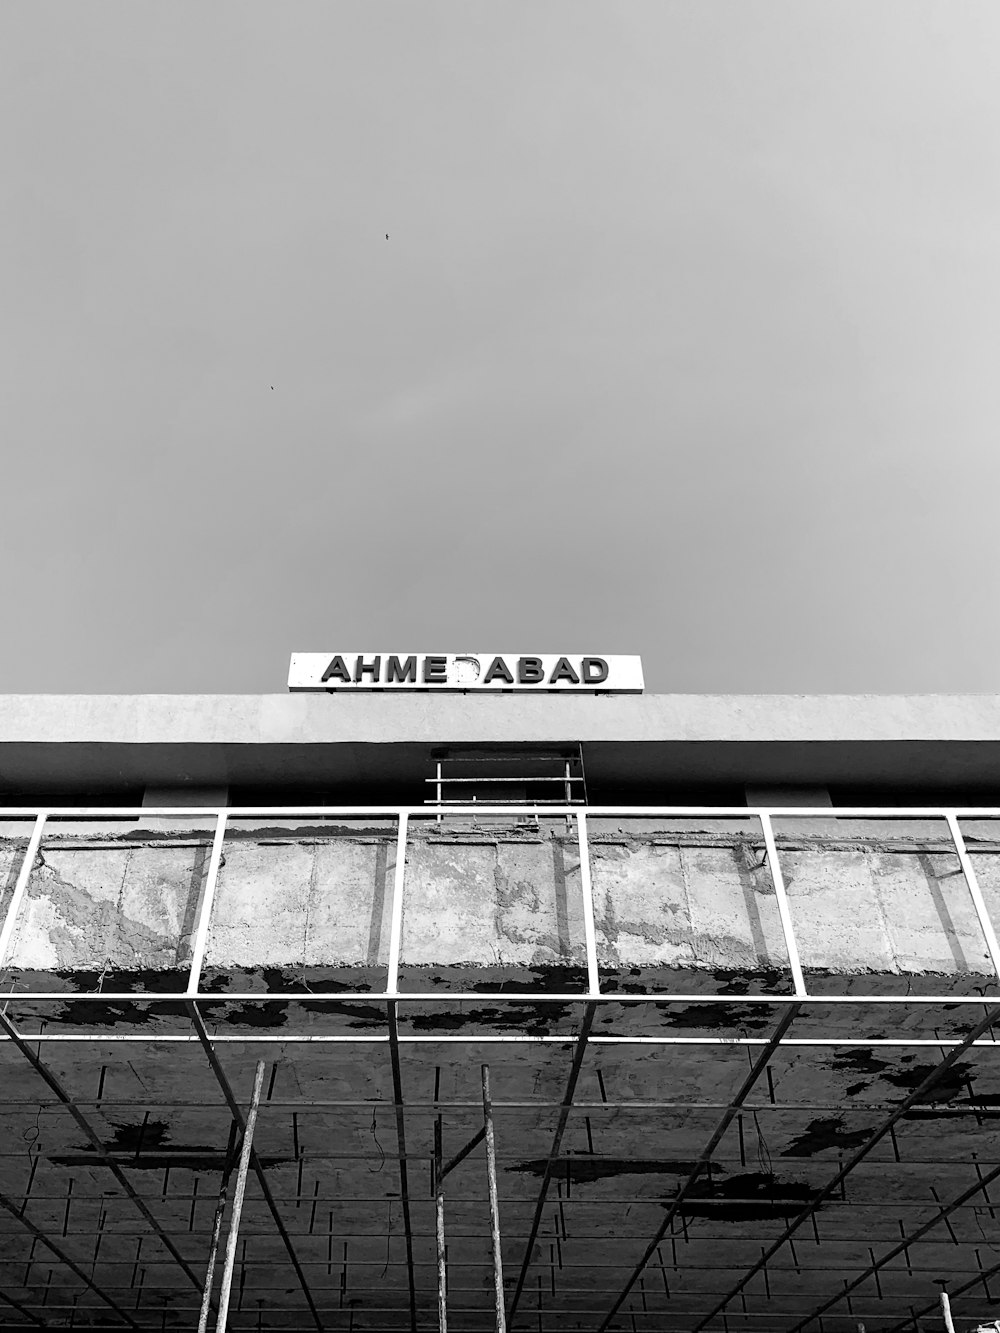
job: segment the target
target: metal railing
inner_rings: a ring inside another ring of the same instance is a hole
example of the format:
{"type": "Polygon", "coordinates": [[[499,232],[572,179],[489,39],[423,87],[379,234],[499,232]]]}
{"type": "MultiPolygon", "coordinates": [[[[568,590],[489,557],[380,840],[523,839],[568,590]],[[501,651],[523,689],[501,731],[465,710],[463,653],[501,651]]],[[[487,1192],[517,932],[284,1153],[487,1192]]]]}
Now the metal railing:
{"type": "MultiPolygon", "coordinates": [[[[0,828],[25,819],[33,821],[0,934],[0,967],[10,967],[10,948],[34,866],[45,839],[66,824],[133,821],[136,826],[152,821],[191,821],[211,837],[207,871],[197,907],[185,987],[174,991],[52,991],[12,989],[18,1000],[72,1004],[75,999],[167,1003],[181,1000],[201,1003],[295,1001],[298,990],[203,992],[201,984],[226,840],[240,822],[309,820],[325,823],[377,819],[396,834],[385,989],[320,991],[303,986],[300,998],[333,1005],[353,1002],[407,1004],[487,1002],[506,1005],[522,1003],[646,1005],[683,1004],[732,1004],[732,996],[700,992],[625,993],[603,987],[596,932],[589,829],[593,821],[615,820],[626,834],[632,821],[642,821],[634,835],[641,840],[651,821],[705,819],[757,824],[756,843],[762,848],[777,909],[791,994],[747,994],[739,1002],[765,1010],[785,1007],[791,999],[806,1007],[983,1004],[984,997],[955,994],[812,993],[806,980],[773,821],[914,821],[935,820],[943,836],[934,851],[948,850],[956,856],[994,974],[988,980],[1000,984],[1000,946],[961,828],[965,820],[997,820],[1000,841],[1000,808],[766,808],[694,806],[518,807],[518,820],[564,820],[574,827],[579,857],[586,984],[580,990],[451,990],[444,994],[404,989],[400,979],[407,848],[416,829],[437,827],[442,814],[450,824],[467,820],[486,831],[493,820],[511,821],[511,807],[475,804],[459,808],[361,806],[204,808],[0,808],[0,828]]],[[[742,1043],[749,1046],[766,1045],[766,1038],[749,1035],[669,1035],[593,1036],[594,1042],[672,1044],[742,1043]]],[[[386,1041],[382,1034],[318,1034],[299,1038],[287,1034],[279,1040],[386,1041]]],[[[566,1042],[566,1034],[509,1033],[489,1039],[510,1042],[566,1042]]],[[[792,1044],[837,1044],[858,1039],[850,1035],[841,1038],[797,1038],[792,1044]]],[[[432,1041],[468,1041],[474,1038],[434,1034],[432,1041]]],[[[58,1034],[60,1040],[85,1039],[84,1034],[58,1034]]],[[[400,1034],[400,1041],[421,1041],[417,1034],[400,1034]]],[[[948,1045],[929,1036],[926,1045],[948,1045]]],[[[911,1035],[904,1044],[920,1044],[911,1035]]],[[[899,1044],[889,1037],[880,1044],[899,1044]]]]}

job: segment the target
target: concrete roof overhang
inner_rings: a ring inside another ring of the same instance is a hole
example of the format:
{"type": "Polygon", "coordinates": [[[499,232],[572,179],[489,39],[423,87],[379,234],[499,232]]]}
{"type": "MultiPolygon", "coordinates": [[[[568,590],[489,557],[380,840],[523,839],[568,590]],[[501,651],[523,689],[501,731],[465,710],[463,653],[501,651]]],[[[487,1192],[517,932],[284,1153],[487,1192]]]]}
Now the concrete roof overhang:
{"type": "Polygon", "coordinates": [[[994,786],[1000,777],[1000,695],[758,695],[530,696],[520,693],[492,696],[452,694],[122,695],[0,695],[0,791],[93,790],[135,785],[319,786],[370,792],[424,779],[434,748],[463,745],[511,746],[582,743],[589,783],[602,788],[647,790],[686,782],[818,785],[844,783],[917,788],[994,786]]]}

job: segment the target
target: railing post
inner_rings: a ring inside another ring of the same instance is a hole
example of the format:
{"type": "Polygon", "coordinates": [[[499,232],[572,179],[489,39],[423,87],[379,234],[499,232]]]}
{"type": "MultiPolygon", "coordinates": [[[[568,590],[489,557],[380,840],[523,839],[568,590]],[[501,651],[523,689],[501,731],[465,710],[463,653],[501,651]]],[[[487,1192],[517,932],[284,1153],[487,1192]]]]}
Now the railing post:
{"type": "Polygon", "coordinates": [[[1000,982],[1000,948],[978,880],[973,867],[957,817],[953,814],[945,812],[945,817],[977,915],[994,971],[1000,982]]]}
{"type": "Polygon", "coordinates": [[[387,994],[391,996],[398,994],[398,977],[401,947],[402,914],[403,906],[403,891],[408,825],[408,814],[400,813],[398,817],[396,860],[394,870],[393,892],[388,959],[387,994]]]}
{"type": "Polygon", "coordinates": [[[769,871],[774,889],[791,972],[793,979],[795,995],[799,997],[806,997],[807,993],[793,928],[785,884],[778,857],[770,814],[762,812],[758,816],[761,823],[767,856],[769,871]]]}
{"type": "Polygon", "coordinates": [[[21,904],[27,888],[38,851],[46,821],[46,814],[42,813],[37,815],[27,846],[0,935],[0,966],[5,965],[7,954],[14,931],[21,904]]]}
{"type": "Polygon", "coordinates": [[[198,993],[201,972],[206,951],[208,934],[222,855],[227,822],[227,813],[221,810],[218,814],[204,890],[200,906],[187,987],[187,994],[194,995],[198,993]]]}
{"type": "Polygon", "coordinates": [[[592,998],[600,995],[600,981],[597,955],[592,883],[586,813],[580,812],[576,814],[582,895],[583,899],[583,916],[588,982],[588,996],[592,998]]]}

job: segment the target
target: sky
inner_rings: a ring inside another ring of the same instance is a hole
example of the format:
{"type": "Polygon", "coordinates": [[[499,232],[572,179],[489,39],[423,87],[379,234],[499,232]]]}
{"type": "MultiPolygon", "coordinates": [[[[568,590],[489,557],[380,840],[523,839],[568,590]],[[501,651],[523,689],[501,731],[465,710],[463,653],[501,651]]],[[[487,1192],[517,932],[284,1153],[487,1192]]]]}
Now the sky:
{"type": "Polygon", "coordinates": [[[659,692],[1000,691],[998,512],[1000,484],[1000,7],[992,0],[330,0],[283,3],[9,0],[0,11],[0,512],[3,602],[0,692],[283,692],[290,651],[642,653],[647,689],[659,692]]]}

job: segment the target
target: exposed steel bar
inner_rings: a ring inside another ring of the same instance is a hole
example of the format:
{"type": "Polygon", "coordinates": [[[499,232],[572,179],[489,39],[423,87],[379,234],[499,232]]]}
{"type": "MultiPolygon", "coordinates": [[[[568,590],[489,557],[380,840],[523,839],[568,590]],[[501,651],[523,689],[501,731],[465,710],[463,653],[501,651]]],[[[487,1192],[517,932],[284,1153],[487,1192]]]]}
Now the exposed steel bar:
{"type": "Polygon", "coordinates": [[[44,1245],[102,1301],[119,1316],[128,1327],[134,1330],[140,1330],[140,1326],[133,1317],[99,1287],[85,1271],[38,1227],[26,1217],[10,1197],[0,1190],[0,1206],[12,1216],[34,1236],[40,1243],[44,1245]]]}
{"type": "Polygon", "coordinates": [[[506,1333],[505,1301],[496,1163],[496,1153],[489,1065],[484,1063],[481,1068],[485,1135],[494,1281],[496,1333],[506,1333]]]}
{"type": "Polygon", "coordinates": [[[67,1110],[137,1210],[145,1223],[155,1235],[201,1296],[203,1290],[202,1282],[152,1213],[142,1196],[138,1194],[112,1153],[108,1151],[100,1135],[77,1105],[60,1080],[31,1048],[5,1013],[0,1009],[0,1026],[67,1110]]]}
{"type": "Polygon", "coordinates": [[[848,1159],[827,1185],[822,1188],[738,1281],[692,1329],[690,1333],[698,1333],[718,1315],[745,1287],[794,1234],[837,1189],[850,1173],[886,1135],[890,1133],[911,1107],[920,1102],[931,1088],[949,1071],[977,1037],[991,1025],[1000,1021],[1000,1009],[992,1008],[980,1022],[972,1028],[961,1043],[953,1047],[931,1072],[872,1133],[869,1137],[848,1159]]]}
{"type": "MultiPolygon", "coordinates": [[[[323,1333],[324,1326],[287,1228],[282,1218],[272,1191],[256,1151],[251,1151],[251,1165],[261,1191],[295,1273],[315,1326],[319,1333],[323,1333]]],[[[188,1006],[189,1014],[219,1087],[233,1117],[242,1133],[246,1133],[247,1121],[219,1059],[196,1003],[192,1002],[188,1006]]]]}
{"type": "Polygon", "coordinates": [[[843,1287],[785,1333],[798,1333],[855,1290],[899,1255],[905,1253],[909,1247],[917,1243],[928,1233],[1000,1177],[1000,1166],[997,1166],[940,1210],[925,1223],[907,1236],[849,1282],[845,1280],[843,1287]]]}
{"type": "Polygon", "coordinates": [[[223,1221],[228,1199],[228,1188],[235,1161],[235,1149],[238,1130],[237,1123],[232,1120],[226,1158],[221,1180],[217,1204],[214,1215],[202,1302],[199,1316],[198,1333],[207,1333],[214,1276],[223,1221]]]}
{"type": "Polygon", "coordinates": [[[441,1116],[434,1121],[434,1160],[435,1220],[437,1294],[438,1323],[439,1333],[447,1333],[447,1259],[445,1233],[444,1198],[444,1176],[442,1160],[443,1153],[441,1116]]]}
{"type": "Polygon", "coordinates": [[[43,1328],[45,1327],[45,1322],[20,1302],[13,1297],[0,1290],[0,1300],[15,1310],[25,1319],[29,1322],[43,1328]]]}
{"type": "Polygon", "coordinates": [[[668,1232],[686,1200],[739,1111],[743,1103],[764,1072],[771,1058],[781,1045],[784,1035],[798,1014],[799,1006],[792,1004],[779,1021],[765,1048],[757,1058],[731,1102],[727,1107],[697,1161],[668,1207],[661,1223],[612,1307],[599,1326],[598,1333],[605,1333],[668,1232]]]}
{"type": "Polygon", "coordinates": [[[19,871],[13,892],[0,934],[0,966],[5,965],[8,951],[14,932],[22,901],[26,891],[42,837],[46,821],[46,814],[39,814],[36,818],[19,871]]]}
{"type": "Polygon", "coordinates": [[[257,1121],[266,1063],[261,1059],[257,1064],[249,1109],[247,1113],[228,1232],[222,1280],[220,1285],[219,1308],[215,1333],[225,1333],[227,1325],[232,1283],[239,1237],[239,1226],[253,1150],[253,1137],[257,1121]]]}

